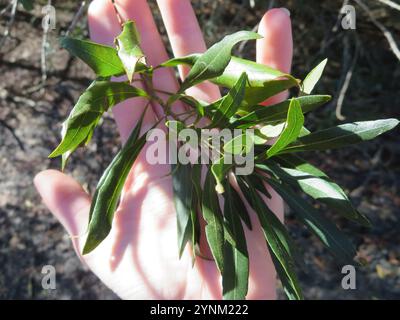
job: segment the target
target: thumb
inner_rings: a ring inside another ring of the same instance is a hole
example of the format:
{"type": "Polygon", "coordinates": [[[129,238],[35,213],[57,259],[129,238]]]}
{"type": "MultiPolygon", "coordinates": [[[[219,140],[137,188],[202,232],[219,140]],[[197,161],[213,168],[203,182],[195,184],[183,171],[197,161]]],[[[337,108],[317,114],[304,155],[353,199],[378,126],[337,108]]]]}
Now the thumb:
{"type": "Polygon", "coordinates": [[[45,170],[36,175],[34,179],[34,184],[44,203],[52,213],[61,223],[65,228],[71,237],[75,248],[79,253],[87,227],[90,204],[91,203],[89,195],[84,191],[80,184],[71,177],[64,174],[56,170],[45,170]]]}

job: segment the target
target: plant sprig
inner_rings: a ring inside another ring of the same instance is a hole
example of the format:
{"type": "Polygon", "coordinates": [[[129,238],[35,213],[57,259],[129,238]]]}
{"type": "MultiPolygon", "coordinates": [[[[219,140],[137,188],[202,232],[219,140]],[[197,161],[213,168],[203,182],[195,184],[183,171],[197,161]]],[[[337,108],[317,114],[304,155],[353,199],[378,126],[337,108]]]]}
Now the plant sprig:
{"type": "MultiPolygon", "coordinates": [[[[256,32],[241,31],[227,36],[204,53],[171,59],[156,66],[149,66],[140,47],[140,37],[133,20],[122,24],[122,33],[115,38],[116,48],[88,41],[65,37],[60,44],[73,55],[84,61],[96,74],[97,78],[82,94],[63,125],[62,141],[49,157],[62,156],[63,169],[68,157],[79,147],[89,142],[104,113],[122,101],[134,97],[145,97],[150,105],[158,104],[164,109],[165,117],[161,119],[167,126],[176,125],[177,131],[195,127],[200,120],[206,118],[208,129],[255,130],[254,140],[246,141],[244,132],[225,142],[218,158],[208,165],[205,184],[201,183],[201,165],[197,163],[171,165],[171,173],[177,218],[178,250],[180,257],[187,246],[191,247],[194,259],[199,254],[199,235],[204,231],[213,256],[222,276],[223,296],[227,299],[245,299],[248,291],[249,259],[244,228],[253,228],[245,202],[255,211],[264,234],[268,249],[289,300],[303,298],[296,274],[296,265],[301,265],[301,256],[285,227],[263,200],[271,196],[265,187],[267,183],[286,201],[301,222],[306,225],[339,260],[345,262],[353,261],[356,251],[350,240],[327,218],[298,193],[301,192],[337,212],[343,217],[366,226],[370,225],[367,217],[355,209],[346,193],[323,172],[299,157],[297,153],[323,150],[342,147],[372,139],[396,127],[399,122],[396,118],[345,124],[315,132],[308,131],[304,126],[304,114],[312,111],[330,100],[329,95],[311,95],[328,61],[323,61],[301,81],[290,75],[260,64],[231,55],[232,48],[241,41],[261,38],[256,32]],[[159,68],[173,68],[183,64],[191,66],[191,70],[177,92],[162,92],[153,86],[153,71],[159,68]],[[229,91],[219,100],[207,103],[184,93],[188,88],[208,80],[229,91]],[[226,163],[226,157],[234,155],[246,155],[252,147],[255,152],[255,170],[248,175],[237,175],[234,169],[238,167],[237,163],[226,163]],[[296,86],[300,95],[268,107],[259,105],[263,100],[296,86]],[[171,110],[172,104],[179,99],[188,109],[180,115],[171,110]],[[113,82],[109,78],[126,74],[128,82],[113,82]],[[206,220],[205,230],[200,230],[199,215],[206,220]],[[144,89],[135,86],[136,82],[144,82],[144,89]],[[167,102],[160,97],[161,93],[168,96],[167,102]],[[219,205],[223,197],[224,206],[219,205]]],[[[145,135],[139,136],[144,113],[127,141],[104,172],[95,191],[90,212],[88,235],[82,254],[90,253],[106,238],[111,229],[113,219],[128,172],[146,143],[145,135]]]]}

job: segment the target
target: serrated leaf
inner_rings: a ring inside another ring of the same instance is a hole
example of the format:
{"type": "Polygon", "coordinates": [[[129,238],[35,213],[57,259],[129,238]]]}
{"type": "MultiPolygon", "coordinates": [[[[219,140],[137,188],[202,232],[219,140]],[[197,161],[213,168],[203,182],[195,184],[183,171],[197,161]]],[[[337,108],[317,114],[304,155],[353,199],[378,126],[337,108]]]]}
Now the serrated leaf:
{"type": "Polygon", "coordinates": [[[285,128],[280,135],[273,145],[268,149],[267,154],[269,158],[277,154],[288,145],[297,139],[303,126],[304,122],[304,118],[300,104],[296,99],[292,99],[289,106],[285,128]]]}
{"type": "Polygon", "coordinates": [[[215,261],[218,268],[222,274],[224,271],[224,263],[223,259],[224,243],[224,235],[223,218],[222,213],[220,208],[217,194],[215,188],[214,179],[210,170],[208,170],[203,191],[202,198],[202,213],[205,220],[207,224],[205,228],[206,238],[215,261]]]}
{"type": "Polygon", "coordinates": [[[86,40],[81,40],[69,37],[63,37],[60,41],[61,47],[66,49],[74,56],[76,56],[93,69],[97,76],[101,77],[105,77],[122,75],[124,72],[124,68],[122,63],[118,56],[117,51],[115,48],[109,46],[103,45],[86,40]]]}
{"type": "Polygon", "coordinates": [[[121,192],[131,168],[133,164],[146,142],[146,133],[139,138],[140,130],[142,125],[144,113],[123,147],[117,154],[104,172],[98,183],[91,205],[89,217],[88,235],[83,249],[82,254],[87,254],[93,250],[106,238],[110,231],[115,211],[117,207],[121,192]]]}
{"type": "Polygon", "coordinates": [[[193,190],[192,185],[191,168],[190,164],[182,165],[184,164],[179,164],[175,165],[171,165],[173,192],[174,203],[176,212],[177,222],[178,246],[179,258],[181,257],[184,249],[188,241],[192,239],[193,232],[192,225],[192,219],[191,215],[193,190]]]}
{"type": "Polygon", "coordinates": [[[295,193],[291,191],[289,186],[283,185],[273,178],[269,178],[268,182],[283,199],[301,220],[322,242],[342,263],[353,263],[353,258],[356,254],[356,250],[348,238],[337,228],[335,224],[331,222],[314,209],[310,204],[295,193]]]}
{"type": "Polygon", "coordinates": [[[73,151],[83,142],[88,143],[88,139],[91,135],[102,115],[112,107],[120,102],[133,97],[147,97],[147,93],[142,90],[131,86],[127,83],[123,82],[94,81],[81,96],[66,120],[63,125],[63,129],[64,133],[61,142],[58,146],[49,156],[50,158],[59,156],[69,151],[73,151]]]}
{"type": "MultiPolygon", "coordinates": [[[[269,106],[254,106],[253,110],[249,110],[250,112],[244,116],[233,122],[230,127],[241,128],[245,129],[258,124],[264,124],[277,122],[282,121],[286,119],[291,99],[289,99],[277,104],[269,106]]],[[[299,103],[301,107],[303,113],[309,112],[324,104],[329,101],[332,97],[325,95],[313,95],[311,96],[306,96],[295,98],[299,103]]]]}
{"type": "Polygon", "coordinates": [[[224,260],[224,273],[222,274],[223,292],[224,299],[233,300],[242,300],[246,298],[248,288],[249,266],[249,261],[245,235],[238,212],[234,198],[235,194],[232,192],[232,188],[228,181],[225,185],[226,191],[224,195],[224,215],[226,228],[230,230],[233,239],[233,243],[225,243],[224,260]]]}
{"type": "Polygon", "coordinates": [[[143,53],[140,47],[140,36],[136,27],[136,23],[132,21],[128,21],[123,24],[123,28],[121,33],[115,40],[118,55],[122,63],[128,78],[129,82],[132,82],[133,76],[137,68],[138,62],[145,64],[145,58],[143,53]]]}
{"type": "Polygon", "coordinates": [[[295,270],[295,262],[294,257],[298,257],[295,252],[296,250],[294,245],[284,226],[272,211],[268,207],[252,185],[248,185],[248,190],[251,198],[249,199],[252,203],[252,205],[256,212],[259,220],[266,240],[271,253],[276,258],[276,262],[279,262],[279,265],[284,272],[292,289],[296,294],[298,299],[302,299],[302,295],[295,270]]]}
{"type": "Polygon", "coordinates": [[[256,33],[247,31],[240,31],[238,32],[227,36],[219,42],[215,44],[211,47],[196,60],[189,73],[183,82],[179,91],[182,92],[200,82],[220,76],[228,65],[231,58],[231,52],[234,45],[241,41],[261,38],[261,36],[256,33]]]}
{"type": "Polygon", "coordinates": [[[247,80],[247,76],[246,73],[243,73],[235,84],[223,98],[218,105],[212,118],[209,127],[213,128],[218,127],[224,127],[229,123],[229,119],[235,114],[244,98],[245,88],[247,80]]]}
{"type": "Polygon", "coordinates": [[[318,64],[315,68],[311,70],[302,83],[302,91],[306,94],[310,94],[321,77],[325,67],[328,61],[328,59],[324,59],[323,61],[318,64]]]}
{"type": "Polygon", "coordinates": [[[312,133],[298,139],[295,144],[289,145],[280,152],[282,153],[321,150],[331,149],[348,146],[349,145],[372,139],[398,126],[399,120],[392,118],[390,119],[384,119],[372,121],[366,121],[349,123],[312,133]]]}

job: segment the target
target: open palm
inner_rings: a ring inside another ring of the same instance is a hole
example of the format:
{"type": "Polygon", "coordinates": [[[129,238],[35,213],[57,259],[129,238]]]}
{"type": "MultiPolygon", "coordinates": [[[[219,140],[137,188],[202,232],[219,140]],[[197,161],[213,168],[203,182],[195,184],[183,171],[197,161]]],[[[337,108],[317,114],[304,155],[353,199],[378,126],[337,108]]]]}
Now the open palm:
{"type": "MultiPolygon", "coordinates": [[[[150,165],[146,162],[144,149],[132,168],[124,188],[120,204],[116,213],[111,232],[104,242],[90,254],[84,256],[80,254],[85,239],[90,203],[90,197],[75,180],[58,171],[52,170],[43,171],[36,176],[35,184],[46,205],[65,227],[73,239],[74,245],[81,259],[105,284],[122,298],[133,299],[222,299],[220,275],[213,261],[198,258],[193,266],[189,247],[179,260],[178,255],[175,208],[172,199],[172,186],[169,165],[150,165]]],[[[157,0],[175,57],[202,51],[206,49],[202,35],[189,0],[157,0]]],[[[257,42],[257,62],[266,64],[289,73],[292,55],[292,41],[290,19],[286,11],[281,9],[274,9],[267,12],[260,23],[259,33],[265,37],[257,42]]],[[[275,272],[267,248],[265,240],[254,213],[249,210],[254,227],[252,232],[245,228],[250,260],[249,299],[275,299],[275,272]]],[[[142,46],[149,64],[156,65],[168,59],[167,55],[146,0],[120,0],[115,2],[122,18],[135,21],[142,37],[142,46]]],[[[94,0],[89,9],[89,24],[91,37],[94,41],[112,45],[114,37],[121,31],[111,0],[94,0]]],[[[126,140],[144,109],[146,102],[140,98],[133,98],[113,108],[114,115],[122,140],[126,140]]],[[[157,89],[172,92],[178,91],[178,83],[171,69],[158,69],[154,77],[154,85],[157,89]]],[[[190,95],[206,101],[213,101],[219,98],[219,88],[209,83],[204,83],[188,90],[190,95]]],[[[272,196],[267,204],[283,219],[283,201],[270,189],[272,196]]],[[[155,106],[146,112],[143,132],[153,125],[160,109],[155,106]]],[[[284,97],[278,96],[268,100],[266,105],[284,97]]],[[[183,68],[179,71],[183,78],[187,71],[183,68]]]]}

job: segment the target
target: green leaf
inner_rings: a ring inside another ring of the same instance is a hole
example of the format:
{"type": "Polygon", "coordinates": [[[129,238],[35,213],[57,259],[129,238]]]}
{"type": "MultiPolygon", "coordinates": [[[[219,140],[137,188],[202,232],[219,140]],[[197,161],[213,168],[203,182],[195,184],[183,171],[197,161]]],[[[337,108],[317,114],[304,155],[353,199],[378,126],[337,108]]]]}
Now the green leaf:
{"type": "Polygon", "coordinates": [[[328,178],[328,177],[325,173],[302,158],[295,154],[283,154],[285,155],[280,155],[275,157],[274,159],[283,166],[286,167],[298,170],[309,174],[316,177],[324,178],[328,178]]]}
{"type": "Polygon", "coordinates": [[[250,152],[253,147],[254,140],[252,136],[247,132],[245,132],[245,133],[237,135],[230,140],[225,143],[223,148],[224,152],[229,153],[235,155],[242,154],[246,154],[250,152]]]}
{"type": "Polygon", "coordinates": [[[289,186],[283,185],[273,178],[268,178],[268,182],[292,209],[299,217],[302,221],[322,242],[342,263],[352,263],[356,252],[355,248],[346,236],[337,228],[335,224],[331,222],[314,209],[310,204],[295,193],[291,191],[289,186]]]}
{"type": "Polygon", "coordinates": [[[227,95],[223,97],[218,106],[211,120],[209,127],[213,128],[218,127],[224,127],[229,123],[229,119],[235,114],[239,107],[244,97],[246,83],[247,81],[247,77],[246,73],[243,73],[235,84],[230,90],[227,95]]]}
{"type": "Polygon", "coordinates": [[[292,284],[290,279],[274,254],[268,246],[269,251],[278,276],[281,281],[284,291],[289,300],[302,300],[303,296],[297,294],[296,289],[292,284]]]}
{"type": "Polygon", "coordinates": [[[282,271],[284,271],[285,277],[293,290],[295,292],[298,299],[302,299],[302,295],[295,270],[295,263],[294,257],[298,257],[294,244],[287,232],[285,227],[276,216],[268,207],[253,186],[249,184],[248,188],[251,198],[252,205],[256,212],[269,248],[272,255],[276,260],[282,271]]]}
{"type": "Polygon", "coordinates": [[[205,220],[207,224],[205,228],[206,237],[213,256],[217,266],[221,273],[221,275],[224,271],[223,255],[224,247],[224,235],[223,218],[219,204],[218,197],[214,187],[214,180],[212,176],[211,170],[208,170],[202,196],[202,213],[205,220]]]}
{"type": "Polygon", "coordinates": [[[107,111],[112,107],[120,102],[133,97],[147,97],[147,93],[142,90],[134,87],[125,82],[94,81],[81,96],[63,125],[63,137],[61,142],[58,146],[49,156],[50,158],[59,156],[69,151],[73,151],[83,142],[87,143],[103,113],[107,111]]]}
{"type": "Polygon", "coordinates": [[[252,230],[252,227],[251,220],[246,207],[241,197],[237,191],[236,192],[235,188],[231,187],[230,189],[230,193],[232,194],[231,198],[233,203],[233,205],[236,209],[237,214],[239,215],[241,219],[246,225],[249,230],[252,230]]]}
{"type": "Polygon", "coordinates": [[[215,190],[216,192],[220,194],[224,193],[224,188],[222,183],[225,179],[227,174],[232,167],[234,166],[233,161],[226,161],[226,157],[222,155],[222,157],[216,160],[211,166],[211,171],[216,181],[215,190]]]}
{"type": "Polygon", "coordinates": [[[235,194],[231,192],[233,188],[230,185],[228,181],[225,185],[226,191],[224,195],[224,215],[226,228],[230,230],[234,243],[226,243],[224,253],[224,272],[222,275],[223,293],[224,299],[235,300],[241,300],[245,299],[248,289],[249,265],[249,261],[245,235],[238,212],[234,198],[235,194]]]}
{"type": "Polygon", "coordinates": [[[384,119],[372,121],[366,121],[350,123],[341,125],[320,131],[312,133],[298,139],[296,143],[287,147],[280,152],[283,153],[332,149],[342,147],[372,139],[392,129],[398,125],[399,120],[391,118],[392,119],[384,119]]]}
{"type": "Polygon", "coordinates": [[[161,63],[159,67],[176,67],[183,64],[186,65],[193,66],[198,58],[202,55],[198,53],[194,53],[196,54],[192,54],[185,56],[172,58],[162,63],[161,63]]]}
{"type": "Polygon", "coordinates": [[[33,0],[17,0],[21,3],[25,10],[29,11],[33,10],[33,0]]]}
{"type": "Polygon", "coordinates": [[[205,80],[211,79],[222,75],[225,69],[228,65],[231,58],[231,52],[234,45],[241,41],[261,38],[261,36],[256,33],[247,31],[241,31],[227,36],[219,42],[215,44],[197,59],[181,86],[179,92],[182,92],[192,86],[205,80]]]}
{"type": "Polygon", "coordinates": [[[199,221],[197,213],[201,205],[202,194],[201,183],[201,171],[202,167],[201,164],[193,164],[191,177],[193,186],[193,191],[191,212],[192,230],[192,237],[191,242],[192,240],[193,259],[193,263],[195,262],[196,250],[199,250],[200,242],[200,234],[201,230],[199,221]]]}
{"type": "Polygon", "coordinates": [[[247,88],[259,87],[263,88],[267,84],[274,80],[281,78],[286,78],[286,80],[290,80],[293,87],[298,84],[297,80],[290,75],[277,70],[263,64],[260,64],[249,60],[236,57],[232,56],[230,61],[228,65],[220,76],[210,81],[221,86],[230,88],[233,87],[242,73],[246,73],[248,77],[247,88]]]}
{"type": "MultiPolygon", "coordinates": [[[[268,123],[272,123],[282,121],[284,121],[286,118],[290,103],[292,99],[290,99],[274,105],[268,106],[255,106],[249,113],[242,117],[232,123],[230,127],[241,128],[248,128],[257,124],[268,123]]],[[[303,113],[309,112],[324,104],[329,101],[332,97],[325,95],[314,95],[310,96],[305,96],[296,98],[292,98],[298,101],[301,107],[303,113]]]]}
{"type": "Polygon", "coordinates": [[[66,49],[74,56],[78,57],[90,67],[91,67],[98,77],[105,77],[122,75],[124,72],[124,67],[119,57],[115,48],[85,40],[81,40],[69,37],[63,37],[60,41],[61,47],[66,49]]]}
{"type": "Polygon", "coordinates": [[[174,201],[176,211],[177,221],[179,259],[181,257],[184,249],[188,241],[192,239],[192,219],[191,215],[192,203],[192,197],[193,191],[192,187],[191,170],[190,164],[185,165],[180,164],[176,165],[171,165],[172,178],[174,201]]]}
{"type": "Polygon", "coordinates": [[[245,96],[241,105],[241,109],[245,109],[263,102],[267,99],[277,94],[293,87],[297,84],[294,80],[290,78],[291,79],[276,79],[265,82],[262,87],[250,87],[246,88],[245,96]]]}
{"type": "MultiPolygon", "coordinates": [[[[257,100],[256,98],[257,103],[266,100],[261,97],[268,97],[274,95],[273,94],[298,85],[299,81],[290,75],[262,64],[233,56],[231,58],[223,73],[219,76],[209,80],[218,85],[229,88],[233,87],[242,73],[246,73],[248,77],[247,88],[245,97],[250,101],[252,92],[256,94],[257,100]]],[[[175,58],[169,60],[160,65],[160,67],[175,67],[183,64],[193,66],[201,56],[201,54],[192,54],[187,56],[175,58]]]]}
{"type": "Polygon", "coordinates": [[[128,21],[123,24],[123,29],[120,35],[116,37],[115,41],[117,48],[118,55],[122,63],[128,78],[129,82],[132,82],[133,76],[136,70],[138,62],[145,64],[145,58],[143,53],[140,47],[140,36],[136,27],[136,23],[132,21],[128,21]]]}
{"type": "Polygon", "coordinates": [[[325,67],[328,61],[328,59],[324,59],[323,61],[318,64],[315,68],[311,70],[302,83],[301,88],[302,86],[302,91],[306,94],[310,94],[321,77],[325,67]]]}
{"type": "Polygon", "coordinates": [[[280,168],[273,164],[268,165],[274,173],[284,182],[301,189],[305,193],[315,199],[325,204],[349,220],[357,222],[365,226],[371,226],[371,225],[367,218],[358,212],[351,203],[343,189],[338,185],[326,177],[319,177],[299,170],[288,168],[280,168]]]}
{"type": "Polygon", "coordinates": [[[132,132],[126,143],[114,158],[101,177],[97,186],[91,205],[89,217],[88,235],[83,250],[82,254],[87,254],[93,250],[106,238],[110,231],[114,214],[118,204],[119,198],[128,175],[133,164],[146,142],[146,133],[139,138],[140,130],[143,120],[144,112],[140,120],[132,132]]]}
{"type": "Polygon", "coordinates": [[[296,99],[292,99],[288,111],[287,116],[286,125],[279,137],[273,145],[268,149],[267,154],[268,157],[271,157],[278,153],[288,145],[297,139],[303,126],[304,122],[304,118],[301,107],[300,103],[296,99]]]}

